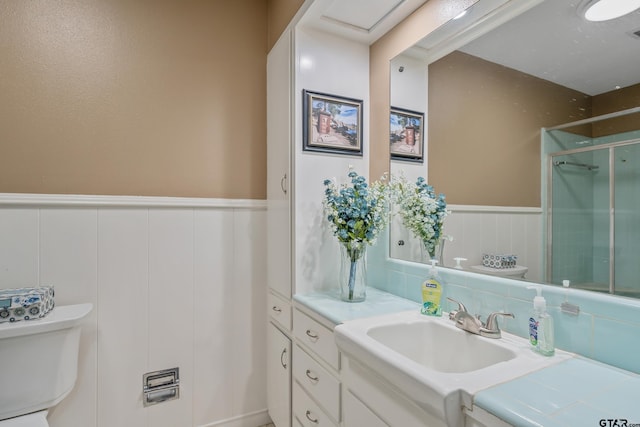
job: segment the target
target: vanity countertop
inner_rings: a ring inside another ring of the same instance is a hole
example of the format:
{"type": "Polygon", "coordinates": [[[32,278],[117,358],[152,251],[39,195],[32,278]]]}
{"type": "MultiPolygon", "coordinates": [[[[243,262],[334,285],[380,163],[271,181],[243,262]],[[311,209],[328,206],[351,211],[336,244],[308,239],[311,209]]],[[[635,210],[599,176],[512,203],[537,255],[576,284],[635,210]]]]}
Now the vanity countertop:
{"type": "Polygon", "coordinates": [[[293,299],[303,305],[316,312],[336,325],[345,321],[416,309],[420,310],[420,304],[374,288],[367,288],[366,301],[358,303],[351,303],[342,301],[337,293],[319,292],[300,295],[296,294],[293,299]]]}
{"type": "Polygon", "coordinates": [[[474,404],[515,426],[529,427],[586,426],[623,426],[640,425],[640,407],[637,400],[640,395],[640,375],[582,357],[577,357],[477,393],[474,398],[474,404]]]}
{"type": "MultiPolygon", "coordinates": [[[[640,375],[582,357],[576,357],[480,392],[474,396],[474,404],[514,426],[531,427],[619,426],[628,425],[640,425],[640,406],[638,400],[640,385],[640,375]]],[[[294,300],[329,320],[337,325],[346,321],[415,309],[419,310],[420,304],[374,288],[368,288],[366,301],[361,303],[342,302],[337,294],[319,292],[294,296],[294,300]]]]}

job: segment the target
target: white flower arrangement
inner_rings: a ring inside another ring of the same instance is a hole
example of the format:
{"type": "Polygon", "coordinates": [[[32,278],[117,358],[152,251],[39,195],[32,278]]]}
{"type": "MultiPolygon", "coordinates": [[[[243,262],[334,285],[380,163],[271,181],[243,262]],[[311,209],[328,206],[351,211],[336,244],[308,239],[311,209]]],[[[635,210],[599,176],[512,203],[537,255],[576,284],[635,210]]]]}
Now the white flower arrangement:
{"type": "Polygon", "coordinates": [[[391,183],[393,198],[397,208],[397,212],[401,217],[403,225],[422,241],[430,256],[434,258],[437,247],[443,235],[444,220],[447,214],[445,197],[443,193],[436,196],[433,186],[428,185],[423,177],[419,177],[414,184],[409,182],[403,175],[393,177],[391,183]]]}

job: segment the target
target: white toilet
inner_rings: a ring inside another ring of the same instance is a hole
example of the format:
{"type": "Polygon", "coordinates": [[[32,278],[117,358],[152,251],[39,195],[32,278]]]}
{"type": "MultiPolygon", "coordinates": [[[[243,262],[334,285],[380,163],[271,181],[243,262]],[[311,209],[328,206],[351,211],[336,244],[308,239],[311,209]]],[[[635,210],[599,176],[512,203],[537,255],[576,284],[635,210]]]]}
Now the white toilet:
{"type": "Polygon", "coordinates": [[[0,427],[49,427],[47,420],[48,409],[53,407],[65,398],[73,388],[77,377],[77,370],[81,320],[93,309],[91,304],[72,305],[56,307],[43,319],[0,324],[0,375],[3,385],[0,389],[0,427]]]}

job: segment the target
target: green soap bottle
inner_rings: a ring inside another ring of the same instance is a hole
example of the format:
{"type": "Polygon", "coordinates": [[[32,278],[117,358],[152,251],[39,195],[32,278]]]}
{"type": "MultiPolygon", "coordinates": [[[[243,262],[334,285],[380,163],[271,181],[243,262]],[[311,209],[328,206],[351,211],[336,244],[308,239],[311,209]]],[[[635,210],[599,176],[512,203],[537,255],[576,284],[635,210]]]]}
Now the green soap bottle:
{"type": "Polygon", "coordinates": [[[437,260],[433,259],[431,260],[430,277],[423,283],[421,288],[422,292],[422,304],[421,313],[425,315],[436,316],[442,316],[441,302],[442,290],[442,285],[436,269],[437,260]]]}

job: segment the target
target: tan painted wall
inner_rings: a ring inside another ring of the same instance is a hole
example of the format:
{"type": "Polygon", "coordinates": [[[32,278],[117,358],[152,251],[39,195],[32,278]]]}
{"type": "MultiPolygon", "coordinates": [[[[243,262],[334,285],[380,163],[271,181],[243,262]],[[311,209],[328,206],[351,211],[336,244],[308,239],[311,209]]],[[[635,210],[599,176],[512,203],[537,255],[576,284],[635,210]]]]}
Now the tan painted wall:
{"type": "Polygon", "coordinates": [[[82,0],[40,0],[36,1],[2,1],[0,7],[0,192],[102,194],[263,199],[266,194],[266,86],[267,8],[265,0],[212,1],[208,0],[107,0],[98,2],[82,0]]]}
{"type": "Polygon", "coordinates": [[[284,30],[304,2],[304,0],[267,0],[268,32],[268,52],[273,47],[284,30]]]}
{"type": "MultiPolygon", "coordinates": [[[[596,116],[632,108],[640,106],[640,84],[636,84],[628,87],[593,96],[593,115],[596,116]]],[[[640,112],[634,114],[598,122],[593,124],[593,137],[598,137],[640,129],[640,112]]]]}
{"type": "Polygon", "coordinates": [[[429,110],[428,119],[429,181],[438,191],[446,194],[449,203],[460,204],[506,206],[540,206],[540,129],[590,117],[591,98],[581,93],[481,59],[461,52],[456,51],[429,66],[429,110]]]}

